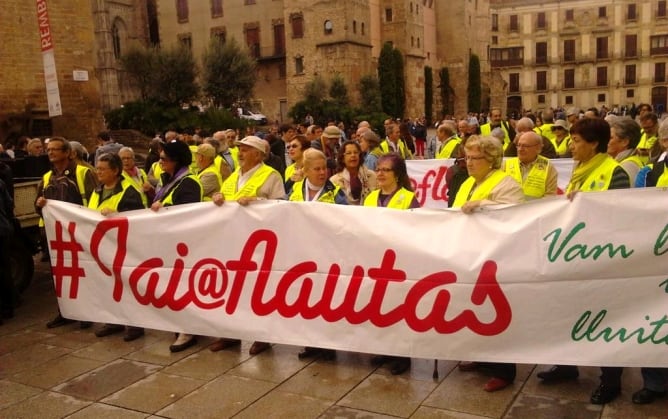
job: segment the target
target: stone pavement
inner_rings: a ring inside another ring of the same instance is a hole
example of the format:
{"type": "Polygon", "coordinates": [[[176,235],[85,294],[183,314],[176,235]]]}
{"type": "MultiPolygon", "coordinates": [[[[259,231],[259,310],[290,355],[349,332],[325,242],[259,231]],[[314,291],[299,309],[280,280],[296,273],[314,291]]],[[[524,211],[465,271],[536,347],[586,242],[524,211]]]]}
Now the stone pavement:
{"type": "Polygon", "coordinates": [[[374,368],[369,365],[370,355],[340,352],[335,362],[297,360],[297,347],[278,345],[257,356],[248,356],[249,342],[244,342],[241,348],[213,353],[206,349],[212,338],[202,338],[197,346],[177,354],[170,354],[168,347],[173,341],[173,333],[149,330],[146,336],[130,343],[123,342],[122,334],[96,339],[92,329],[80,330],[78,323],[55,329],[47,329],[44,324],[56,314],[56,302],[46,264],[39,263],[35,278],[14,318],[0,326],[0,418],[227,418],[455,418],[464,419],[487,418],[599,418],[603,419],[668,418],[668,398],[647,406],[634,406],[630,400],[632,392],[642,387],[639,369],[625,370],[623,393],[619,399],[604,407],[588,404],[589,394],[598,382],[598,368],[582,368],[579,380],[557,385],[542,385],[535,374],[546,366],[523,365],[518,368],[518,378],[513,386],[492,395],[481,390],[487,378],[482,373],[461,373],[453,361],[439,361],[439,380],[432,379],[433,360],[414,359],[412,371],[401,376],[392,376],[386,367],[374,368]]]}

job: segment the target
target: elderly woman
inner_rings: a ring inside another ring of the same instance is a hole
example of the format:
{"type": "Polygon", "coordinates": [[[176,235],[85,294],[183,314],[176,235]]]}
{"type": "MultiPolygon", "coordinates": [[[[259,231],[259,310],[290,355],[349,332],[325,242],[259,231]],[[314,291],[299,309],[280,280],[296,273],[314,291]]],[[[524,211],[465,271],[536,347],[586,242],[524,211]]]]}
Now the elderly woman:
{"type": "MultiPolygon", "coordinates": [[[[192,152],[186,143],[177,140],[173,140],[162,145],[159,162],[162,170],[161,177],[161,186],[157,191],[151,207],[154,212],[163,207],[197,202],[201,202],[203,197],[203,189],[197,177],[190,172],[190,166],[192,162],[192,152]]],[[[171,352],[180,352],[196,344],[196,337],[189,334],[179,333],[176,340],[169,348],[171,352]]]]}
{"type": "Polygon", "coordinates": [[[135,187],[139,190],[142,195],[142,198],[146,206],[148,206],[148,202],[153,200],[154,196],[154,189],[148,179],[146,172],[142,169],[136,166],[135,154],[132,148],[128,147],[123,147],[119,150],[118,154],[121,159],[123,166],[123,176],[127,179],[132,182],[135,187]]]}
{"type": "Polygon", "coordinates": [[[34,139],[29,140],[27,146],[27,152],[29,156],[38,156],[44,154],[44,147],[41,139],[37,138],[32,138],[34,139]]]}
{"type": "Polygon", "coordinates": [[[471,136],[465,144],[465,155],[466,165],[469,177],[461,186],[456,196],[453,204],[453,208],[461,208],[464,213],[470,214],[478,207],[497,204],[511,204],[523,202],[524,198],[520,185],[511,177],[500,170],[503,157],[502,143],[496,138],[489,136],[471,136]]]}
{"type": "Polygon", "coordinates": [[[371,171],[375,171],[378,158],[383,154],[380,145],[381,141],[377,134],[370,130],[367,130],[359,135],[359,141],[361,149],[364,154],[364,166],[371,171]]]}
{"type": "Polygon", "coordinates": [[[332,176],[329,180],[335,185],[340,186],[345,193],[349,204],[354,205],[361,205],[370,192],[376,188],[376,177],[375,173],[364,166],[361,157],[362,151],[360,145],[353,141],[345,141],[339,151],[337,162],[337,173],[332,176]]]}
{"type": "MultiPolygon", "coordinates": [[[[371,207],[384,207],[404,210],[412,208],[419,208],[420,205],[416,198],[411,186],[407,171],[405,160],[398,153],[390,153],[382,156],[378,159],[376,168],[378,189],[371,192],[364,201],[364,206],[371,207]]],[[[409,369],[411,365],[411,359],[407,357],[401,357],[382,355],[377,355],[372,357],[371,364],[377,367],[382,365],[387,362],[391,362],[390,371],[393,375],[398,375],[403,373],[409,369]]]]}
{"type": "MultiPolygon", "coordinates": [[[[524,194],[518,182],[509,175],[500,170],[503,158],[503,144],[498,139],[490,136],[472,136],[466,142],[464,147],[467,170],[470,177],[460,186],[454,201],[453,208],[460,208],[464,214],[472,214],[476,208],[497,204],[516,204],[524,201],[524,194]]],[[[479,363],[460,363],[459,369],[463,371],[471,371],[481,366],[491,371],[493,377],[483,386],[484,391],[492,392],[500,390],[512,384],[516,375],[516,365],[501,363],[479,363]]]]}
{"type": "MultiPolygon", "coordinates": [[[[118,155],[107,153],[99,156],[95,168],[99,184],[91,196],[88,208],[100,211],[105,217],[120,212],[146,208],[141,193],[130,180],[123,176],[123,163],[118,155]]],[[[140,327],[126,326],[114,324],[106,324],[94,333],[98,337],[105,337],[125,330],[124,341],[130,342],[144,335],[144,329],[140,327]]]]}
{"type": "Polygon", "coordinates": [[[611,136],[607,148],[607,153],[619,163],[629,175],[631,185],[634,185],[637,174],[644,165],[643,161],[635,152],[641,137],[641,129],[638,123],[630,118],[623,117],[619,118],[615,118],[611,124],[611,136]]]}
{"type": "MultiPolygon", "coordinates": [[[[339,186],[334,185],[331,181],[327,179],[327,159],[324,153],[317,149],[309,148],[303,154],[303,167],[304,179],[294,183],[292,189],[288,195],[288,200],[298,202],[314,201],[338,204],[347,205],[347,199],[345,194],[339,186]]],[[[334,350],[315,347],[305,347],[298,355],[299,359],[302,359],[319,356],[325,360],[330,360],[334,359],[336,354],[334,350]]]]}
{"type": "MultiPolygon", "coordinates": [[[[571,179],[566,191],[569,199],[573,199],[574,195],[580,191],[602,191],[613,189],[630,188],[629,175],[607,152],[611,135],[609,123],[597,118],[584,118],[576,122],[571,129],[571,140],[570,148],[573,158],[577,162],[572,172],[571,179]]],[[[621,393],[621,378],[623,370],[621,367],[601,367],[600,385],[595,389],[590,398],[591,404],[606,404],[615,399],[621,393]]],[[[557,365],[546,371],[539,372],[537,376],[545,382],[551,382],[578,378],[579,374],[576,366],[557,365]]]]}
{"type": "Polygon", "coordinates": [[[195,157],[198,170],[197,177],[201,184],[203,189],[203,201],[211,201],[213,194],[219,191],[222,185],[223,181],[221,174],[220,168],[215,166],[216,150],[211,144],[201,144],[197,147],[197,151],[195,157]]]}

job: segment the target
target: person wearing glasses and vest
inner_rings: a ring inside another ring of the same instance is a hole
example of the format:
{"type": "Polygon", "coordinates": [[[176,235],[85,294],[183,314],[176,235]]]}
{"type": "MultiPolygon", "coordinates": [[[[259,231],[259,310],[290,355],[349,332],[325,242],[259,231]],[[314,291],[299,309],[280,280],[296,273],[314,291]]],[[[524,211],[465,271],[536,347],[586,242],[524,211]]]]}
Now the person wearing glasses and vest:
{"type": "MultiPolygon", "coordinates": [[[[607,152],[611,134],[610,125],[604,120],[597,118],[584,118],[576,122],[571,129],[571,138],[570,151],[576,163],[571,176],[566,192],[571,201],[577,192],[604,191],[611,189],[622,189],[630,187],[629,174],[607,152]]],[[[622,367],[601,367],[600,385],[591,393],[590,402],[599,405],[606,404],[618,397],[621,392],[622,367]]],[[[579,375],[577,366],[569,365],[557,365],[548,370],[539,372],[537,376],[545,383],[576,379],[579,375]]]]}
{"type": "MultiPolygon", "coordinates": [[[[248,136],[237,142],[239,165],[237,169],[224,181],[220,192],[213,194],[213,202],[220,207],[227,201],[237,201],[240,205],[244,206],[255,200],[270,199],[282,199],[285,195],[284,185],[281,175],[274,169],[264,164],[263,160],[269,149],[269,144],[257,136],[248,136]]],[[[209,349],[214,352],[240,345],[240,339],[220,338],[210,345],[209,349]]],[[[248,352],[252,355],[256,355],[270,348],[271,344],[267,342],[255,341],[248,352]]]]}
{"type": "MultiPolygon", "coordinates": [[[[50,199],[86,206],[91,195],[97,184],[92,171],[86,166],[77,165],[74,159],[69,142],[64,137],[52,137],[47,145],[46,151],[53,169],[44,175],[38,187],[35,207],[38,214],[42,215],[42,209],[50,199]]],[[[47,323],[47,328],[54,328],[73,323],[74,320],[64,318],[59,312],[55,318],[47,323]]],[[[88,321],[82,321],[80,325],[82,329],[91,327],[92,323],[88,321]]],[[[46,243],[46,237],[44,232],[44,239],[43,252],[48,256],[48,247],[46,243]]],[[[40,220],[40,227],[44,226],[42,218],[40,220]]]]}
{"type": "Polygon", "coordinates": [[[558,175],[557,171],[548,159],[539,154],[543,145],[543,141],[541,136],[534,132],[530,131],[521,134],[516,143],[517,152],[518,156],[506,160],[503,164],[503,171],[513,177],[521,186],[526,200],[532,200],[550,196],[556,195],[557,191],[557,179],[558,175]]]}
{"type": "MultiPolygon", "coordinates": [[[[120,212],[128,211],[146,208],[145,199],[134,182],[123,174],[123,163],[118,155],[107,153],[98,156],[95,170],[100,183],[91,196],[88,208],[99,211],[105,216],[110,216],[120,212]]],[[[144,336],[144,329],[140,327],[128,326],[108,323],[94,333],[98,337],[105,337],[125,330],[124,341],[129,342],[144,336]]]]}
{"type": "MultiPolygon", "coordinates": [[[[464,214],[473,214],[477,208],[498,204],[517,204],[526,201],[520,184],[512,177],[501,170],[503,155],[503,146],[500,140],[491,136],[472,136],[465,143],[465,158],[469,177],[460,187],[454,201],[453,208],[460,208],[464,214]]],[[[474,362],[461,362],[458,367],[462,371],[473,371],[481,367],[488,369],[492,376],[483,387],[486,392],[494,392],[507,387],[512,384],[516,376],[516,364],[508,363],[474,362]]]]}
{"type": "MultiPolygon", "coordinates": [[[[162,145],[159,163],[162,171],[160,185],[156,192],[154,200],[150,209],[157,212],[163,207],[190,203],[201,202],[203,197],[203,190],[201,184],[195,175],[190,172],[190,166],[192,162],[192,154],[188,145],[181,141],[175,139],[162,145]]],[[[171,352],[180,352],[196,344],[197,340],[195,336],[184,333],[178,333],[176,341],[169,347],[171,352]]]]}

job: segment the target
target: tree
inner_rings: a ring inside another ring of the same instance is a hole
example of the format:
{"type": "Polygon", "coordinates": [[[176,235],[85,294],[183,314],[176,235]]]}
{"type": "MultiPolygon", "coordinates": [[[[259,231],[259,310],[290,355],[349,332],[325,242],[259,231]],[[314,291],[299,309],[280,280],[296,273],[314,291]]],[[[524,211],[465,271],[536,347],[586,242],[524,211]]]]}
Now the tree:
{"type": "Polygon", "coordinates": [[[138,89],[142,100],[148,100],[152,93],[151,88],[153,82],[155,67],[157,64],[157,51],[153,48],[143,49],[137,48],[133,48],[123,55],[120,60],[121,66],[128,76],[134,88],[138,89]]]}
{"type": "Polygon", "coordinates": [[[347,88],[343,79],[340,74],[336,74],[331,83],[329,90],[329,95],[332,99],[334,103],[340,106],[344,106],[349,105],[349,101],[347,88]]]}
{"type": "Polygon", "coordinates": [[[180,46],[167,50],[160,50],[157,56],[152,89],[152,99],[162,103],[179,105],[189,102],[198,95],[199,88],[196,82],[197,72],[197,67],[190,49],[184,46],[180,46]]]}
{"type": "Polygon", "coordinates": [[[395,64],[392,43],[386,42],[381,50],[378,63],[378,77],[380,86],[381,96],[382,110],[386,113],[393,116],[397,116],[397,84],[395,68],[395,64]]]}
{"type": "Polygon", "coordinates": [[[395,48],[393,50],[393,57],[395,73],[396,85],[396,96],[397,100],[396,104],[396,112],[395,116],[399,118],[403,118],[405,111],[405,90],[404,67],[403,57],[402,52],[395,48]]]}
{"type": "Polygon", "coordinates": [[[449,69],[446,67],[442,67],[439,73],[440,82],[439,87],[440,87],[441,109],[441,117],[449,114],[453,114],[453,111],[451,107],[452,94],[453,90],[450,85],[449,76],[449,69]]]}
{"type": "Polygon", "coordinates": [[[166,104],[179,105],[189,102],[197,96],[199,89],[196,82],[197,68],[190,49],[181,46],[170,50],[158,50],[153,48],[142,50],[130,50],[121,60],[121,65],[139,90],[143,99],[166,104]]]}
{"type": "Polygon", "coordinates": [[[373,113],[382,111],[381,91],[378,79],[372,75],[367,75],[360,78],[359,88],[361,103],[360,105],[362,113],[373,113]]]}
{"type": "Polygon", "coordinates": [[[431,125],[433,114],[433,69],[429,66],[425,66],[424,70],[425,86],[425,114],[428,126],[431,125]]]}
{"type": "Polygon", "coordinates": [[[472,54],[469,61],[468,82],[468,112],[480,112],[481,108],[481,85],[480,62],[478,56],[474,54],[472,54]]]}
{"type": "Polygon", "coordinates": [[[214,36],[203,56],[203,89],[205,94],[212,99],[213,103],[216,107],[232,108],[235,103],[244,102],[251,98],[253,89],[256,82],[256,60],[249,55],[247,50],[243,49],[237,41],[232,37],[224,43],[214,36]]]}

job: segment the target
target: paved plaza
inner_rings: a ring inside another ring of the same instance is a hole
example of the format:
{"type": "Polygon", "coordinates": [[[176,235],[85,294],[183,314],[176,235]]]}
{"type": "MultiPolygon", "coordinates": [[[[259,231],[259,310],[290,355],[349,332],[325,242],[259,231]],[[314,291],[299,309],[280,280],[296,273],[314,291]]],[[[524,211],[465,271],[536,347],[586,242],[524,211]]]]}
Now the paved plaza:
{"type": "Polygon", "coordinates": [[[148,330],[146,336],[130,343],[123,342],[122,333],[101,339],[94,336],[94,329],[80,330],[78,323],[49,330],[44,325],[56,314],[56,301],[48,273],[48,264],[38,263],[35,278],[15,316],[0,327],[0,418],[228,418],[453,418],[464,419],[487,418],[589,418],[593,419],[668,418],[668,398],[646,406],[635,406],[630,401],[632,393],[642,387],[639,369],[625,370],[622,397],[604,407],[588,403],[590,393],[598,383],[598,368],[582,368],[578,381],[553,385],[542,384],[535,374],[547,366],[521,365],[514,385],[496,393],[486,393],[481,389],[488,377],[479,372],[460,372],[453,361],[439,361],[439,379],[432,379],[433,360],[414,359],[412,371],[400,376],[392,376],[386,367],[372,368],[368,354],[338,352],[337,361],[298,360],[298,347],[275,344],[272,349],[256,356],[248,355],[249,341],[234,349],[213,353],[206,348],[213,338],[201,338],[199,344],[181,353],[171,354],[168,348],[173,340],[173,333],[148,330]]]}

